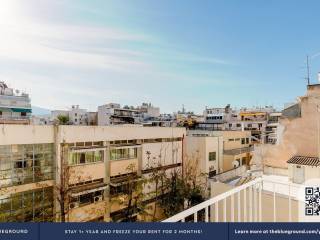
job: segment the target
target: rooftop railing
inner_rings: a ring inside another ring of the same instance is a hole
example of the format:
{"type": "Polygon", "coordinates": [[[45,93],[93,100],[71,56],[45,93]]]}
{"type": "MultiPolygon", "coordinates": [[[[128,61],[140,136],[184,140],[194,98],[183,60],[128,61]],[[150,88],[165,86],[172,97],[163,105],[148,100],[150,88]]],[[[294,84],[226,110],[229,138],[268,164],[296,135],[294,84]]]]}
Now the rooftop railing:
{"type": "Polygon", "coordinates": [[[292,184],[267,180],[261,177],[258,177],[249,182],[221,193],[201,203],[183,211],[163,221],[164,222],[196,222],[200,221],[205,222],[258,222],[265,221],[269,222],[284,221],[288,222],[297,221],[298,215],[297,195],[299,186],[292,184]]]}

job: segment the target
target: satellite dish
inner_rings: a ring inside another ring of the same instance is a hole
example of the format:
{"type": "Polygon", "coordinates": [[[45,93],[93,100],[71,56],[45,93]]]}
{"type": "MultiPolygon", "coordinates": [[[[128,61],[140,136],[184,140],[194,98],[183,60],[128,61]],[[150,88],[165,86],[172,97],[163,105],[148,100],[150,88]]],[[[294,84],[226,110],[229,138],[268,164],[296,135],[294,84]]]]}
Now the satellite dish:
{"type": "Polygon", "coordinates": [[[236,168],[240,166],[240,165],[239,161],[236,160],[232,162],[234,168],[236,168]]]}

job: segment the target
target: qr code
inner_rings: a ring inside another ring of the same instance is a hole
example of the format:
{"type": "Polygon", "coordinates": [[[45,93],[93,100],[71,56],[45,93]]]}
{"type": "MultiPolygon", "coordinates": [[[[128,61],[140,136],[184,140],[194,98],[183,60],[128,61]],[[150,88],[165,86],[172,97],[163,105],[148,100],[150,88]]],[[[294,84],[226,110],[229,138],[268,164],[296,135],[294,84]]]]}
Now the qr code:
{"type": "Polygon", "coordinates": [[[320,196],[319,187],[306,187],[305,190],[305,215],[308,216],[319,216],[320,210],[320,196]]]}

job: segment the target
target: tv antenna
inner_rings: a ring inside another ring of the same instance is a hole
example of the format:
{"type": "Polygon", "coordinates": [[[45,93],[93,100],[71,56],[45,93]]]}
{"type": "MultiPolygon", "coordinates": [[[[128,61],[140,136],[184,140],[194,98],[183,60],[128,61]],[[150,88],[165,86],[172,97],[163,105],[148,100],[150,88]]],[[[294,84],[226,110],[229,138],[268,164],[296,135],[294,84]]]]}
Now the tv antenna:
{"type": "Polygon", "coordinates": [[[310,85],[310,70],[309,61],[309,57],[307,54],[306,60],[307,74],[306,81],[307,79],[307,85],[310,85]]]}

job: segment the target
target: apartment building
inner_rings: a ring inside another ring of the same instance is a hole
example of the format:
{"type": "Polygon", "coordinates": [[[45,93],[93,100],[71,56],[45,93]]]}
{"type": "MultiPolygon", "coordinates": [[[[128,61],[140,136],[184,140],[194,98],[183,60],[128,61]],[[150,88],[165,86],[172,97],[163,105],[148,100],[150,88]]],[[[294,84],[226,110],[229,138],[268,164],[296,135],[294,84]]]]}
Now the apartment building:
{"type": "MultiPolygon", "coordinates": [[[[128,205],[128,182],[149,179],[155,168],[160,168],[168,172],[182,167],[182,154],[185,129],[181,128],[148,128],[136,126],[115,126],[111,127],[95,126],[61,126],[3,125],[0,140],[0,187],[0,221],[62,221],[73,222],[96,221],[122,221],[128,205]]],[[[149,204],[151,212],[154,203],[152,193],[154,187],[151,182],[143,187],[144,204],[149,204]]],[[[140,220],[146,218],[139,213],[139,209],[136,209],[135,220],[140,220]]]]}
{"type": "Polygon", "coordinates": [[[31,101],[29,95],[18,90],[13,89],[8,87],[4,82],[0,81],[0,124],[29,124],[31,116],[32,111],[31,106],[31,101]]]}
{"type": "Polygon", "coordinates": [[[277,129],[279,122],[279,118],[281,117],[281,113],[276,111],[272,106],[260,107],[253,108],[251,109],[247,108],[243,108],[239,110],[234,110],[228,104],[225,108],[206,108],[204,111],[204,121],[197,124],[197,128],[201,129],[223,131],[223,130],[240,131],[251,131],[251,137],[252,143],[262,144],[267,143],[276,144],[278,135],[277,134],[277,129]]]}
{"type": "MultiPolygon", "coordinates": [[[[251,131],[219,131],[197,130],[189,130],[187,134],[188,136],[199,137],[215,137],[217,140],[223,147],[223,155],[222,160],[219,161],[218,169],[217,173],[222,173],[239,167],[244,165],[249,166],[251,161],[253,148],[252,149],[251,135],[251,131]],[[222,138],[222,142],[218,140],[222,138]]],[[[188,148],[194,147],[191,143],[188,148]]],[[[215,147],[211,149],[218,149],[215,147]]]]}
{"type": "Polygon", "coordinates": [[[280,119],[282,115],[282,113],[280,112],[272,112],[268,114],[268,119],[266,127],[266,143],[274,144],[278,144],[278,137],[279,132],[278,131],[280,119]]]}
{"type": "Polygon", "coordinates": [[[143,123],[141,124],[144,126],[154,126],[161,127],[177,127],[178,125],[176,117],[172,114],[160,114],[160,116],[158,117],[151,117],[144,119],[143,123]]]}
{"type": "Polygon", "coordinates": [[[109,125],[132,124],[142,124],[156,126],[161,126],[162,119],[160,113],[160,108],[154,106],[150,103],[142,103],[141,106],[135,107],[131,106],[127,106],[121,107],[121,105],[117,103],[111,103],[103,105],[98,107],[98,125],[102,125],[106,126],[109,125]]]}
{"type": "Polygon", "coordinates": [[[297,102],[294,104],[289,106],[282,111],[282,116],[280,120],[278,135],[278,141],[277,145],[267,146],[260,146],[263,147],[260,161],[263,163],[265,174],[271,174],[289,176],[291,180],[298,179],[296,181],[300,182],[308,180],[313,174],[308,174],[309,168],[319,168],[313,164],[311,160],[319,157],[319,121],[320,117],[319,112],[320,99],[319,101],[320,91],[320,84],[312,84],[307,86],[307,91],[305,95],[298,98],[297,102]],[[296,156],[300,161],[290,161],[290,159],[295,159],[296,156]],[[288,172],[289,165],[290,167],[288,172]]]}
{"type": "Polygon", "coordinates": [[[137,108],[141,114],[144,119],[151,118],[156,118],[160,117],[160,108],[158,107],[153,106],[151,103],[142,103],[140,107],[139,105],[137,108]]]}
{"type": "Polygon", "coordinates": [[[103,126],[113,125],[128,124],[133,124],[138,121],[137,120],[139,113],[139,111],[133,108],[128,107],[122,108],[120,104],[116,103],[110,103],[104,105],[98,106],[98,125],[103,126]]]}
{"type": "Polygon", "coordinates": [[[189,160],[197,163],[198,167],[199,173],[206,174],[210,178],[220,173],[223,169],[223,136],[214,134],[207,132],[202,132],[188,131],[185,141],[186,154],[185,155],[185,161],[189,160]]]}
{"type": "Polygon", "coordinates": [[[64,116],[68,118],[68,124],[73,125],[97,125],[97,112],[89,112],[85,109],[80,108],[79,105],[72,105],[70,109],[68,110],[55,110],[51,111],[51,115],[50,119],[49,124],[54,124],[52,123],[58,122],[58,117],[60,116],[64,116]]]}
{"type": "Polygon", "coordinates": [[[199,123],[198,127],[202,129],[213,130],[225,130],[225,124],[230,121],[233,116],[234,116],[234,112],[231,108],[229,104],[226,107],[222,108],[211,108],[205,107],[207,108],[203,111],[203,115],[204,121],[199,123]]]}

